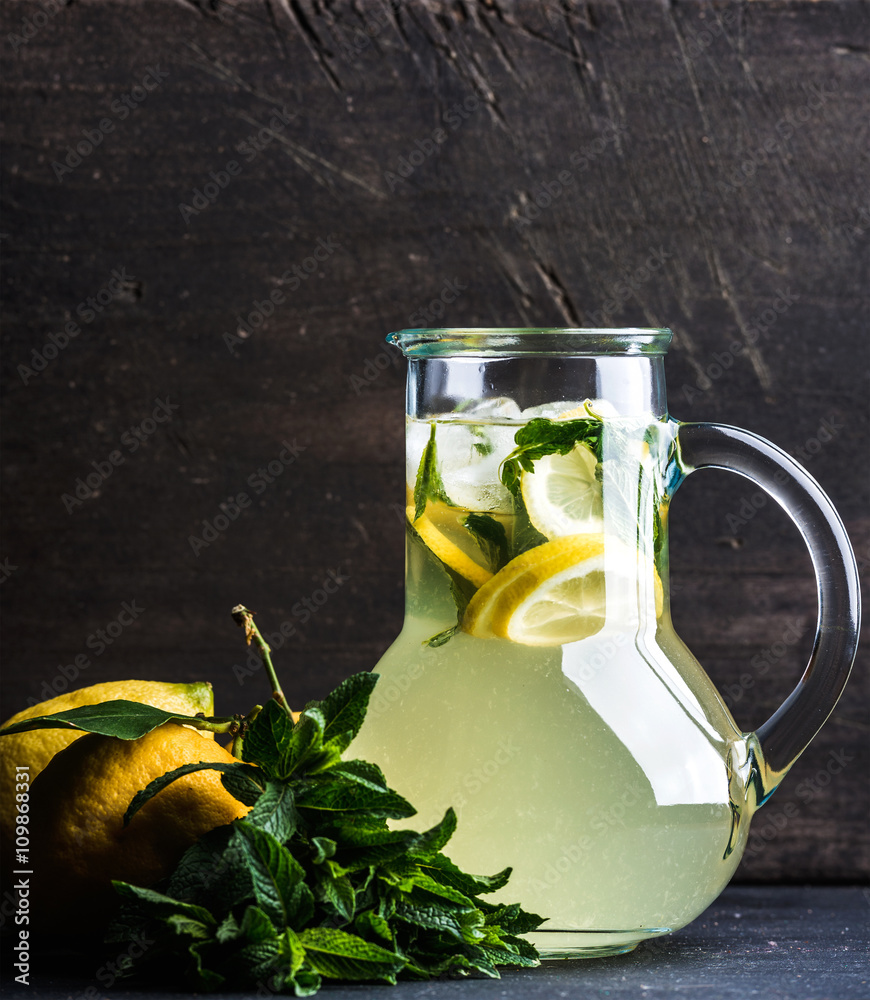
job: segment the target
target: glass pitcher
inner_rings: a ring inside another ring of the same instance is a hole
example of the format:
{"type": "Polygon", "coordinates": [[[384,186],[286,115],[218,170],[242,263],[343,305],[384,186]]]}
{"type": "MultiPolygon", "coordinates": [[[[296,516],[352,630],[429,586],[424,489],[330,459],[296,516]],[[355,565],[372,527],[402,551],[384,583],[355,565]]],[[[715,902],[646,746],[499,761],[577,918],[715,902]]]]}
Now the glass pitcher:
{"type": "Polygon", "coordinates": [[[834,707],[852,667],[860,614],[855,559],[840,518],[816,482],[782,450],[749,432],[718,424],[678,422],[668,416],[662,359],[672,336],[668,330],[446,329],[401,331],[387,338],[407,356],[406,615],[403,630],[375,669],[380,676],[354,753],[381,765],[390,784],[419,808],[419,828],[436,823],[449,805],[458,813],[458,828],[446,851],[462,869],[488,874],[512,866],[509,885],[489,899],[519,902],[547,920],[531,938],[545,957],[590,957],[627,952],[642,940],[680,928],[703,911],[727,884],[741,858],[752,813],[766,801],[834,707]],[[670,498],[688,473],[707,466],[737,471],[770,493],[797,523],[809,547],[817,578],[820,607],[815,644],[808,667],[786,702],[756,733],[742,733],[710,679],[674,631],[669,612],[667,524],[670,498]]]}

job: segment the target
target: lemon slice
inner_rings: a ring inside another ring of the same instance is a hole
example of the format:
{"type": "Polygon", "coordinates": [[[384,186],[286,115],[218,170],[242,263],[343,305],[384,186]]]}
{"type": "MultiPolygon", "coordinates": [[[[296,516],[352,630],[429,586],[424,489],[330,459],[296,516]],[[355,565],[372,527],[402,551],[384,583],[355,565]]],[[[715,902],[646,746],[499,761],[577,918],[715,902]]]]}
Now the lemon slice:
{"type": "MultiPolygon", "coordinates": [[[[489,581],[493,575],[489,570],[477,562],[448,536],[442,528],[450,530],[450,516],[445,512],[449,510],[444,504],[427,503],[427,507],[421,516],[415,520],[415,508],[413,504],[406,506],[406,515],[424,543],[441,561],[477,587],[481,587],[489,581]],[[430,513],[439,520],[440,526],[436,525],[430,513]]],[[[453,518],[468,512],[460,511],[453,518]]]]}
{"type": "Polygon", "coordinates": [[[513,559],[474,594],[463,617],[463,629],[470,634],[482,637],[502,637],[527,645],[556,645],[589,637],[600,630],[605,618],[604,535],[585,533],[556,539],[542,544],[513,559]]]}
{"type": "Polygon", "coordinates": [[[530,519],[535,528],[550,539],[581,534],[600,533],[603,529],[603,506],[602,485],[596,478],[597,459],[591,448],[579,441],[570,452],[564,455],[550,454],[536,461],[532,472],[523,472],[521,479],[521,492],[530,519]]]}

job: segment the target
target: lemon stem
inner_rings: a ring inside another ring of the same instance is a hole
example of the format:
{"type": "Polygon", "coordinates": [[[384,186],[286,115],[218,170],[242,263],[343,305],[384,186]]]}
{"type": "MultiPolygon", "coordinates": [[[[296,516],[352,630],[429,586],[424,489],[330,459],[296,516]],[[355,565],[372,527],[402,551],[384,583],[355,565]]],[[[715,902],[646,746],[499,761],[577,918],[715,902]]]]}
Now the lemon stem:
{"type": "Polygon", "coordinates": [[[237,625],[245,629],[246,641],[249,646],[253,642],[264,665],[272,686],[272,697],[292,719],[292,714],[276,674],[270,655],[270,648],[262,636],[253,620],[253,613],[242,605],[238,605],[232,609],[232,616],[237,625]]]}
{"type": "Polygon", "coordinates": [[[213,717],[207,718],[203,716],[198,716],[192,719],[184,718],[184,724],[200,730],[210,731],[216,734],[234,734],[240,729],[240,722],[239,717],[235,716],[230,718],[213,717]]]}
{"type": "Polygon", "coordinates": [[[243,759],[243,751],[244,741],[249,726],[262,710],[262,705],[255,705],[254,707],[242,721],[239,730],[235,733],[232,745],[231,752],[233,756],[240,760],[243,759]]]}

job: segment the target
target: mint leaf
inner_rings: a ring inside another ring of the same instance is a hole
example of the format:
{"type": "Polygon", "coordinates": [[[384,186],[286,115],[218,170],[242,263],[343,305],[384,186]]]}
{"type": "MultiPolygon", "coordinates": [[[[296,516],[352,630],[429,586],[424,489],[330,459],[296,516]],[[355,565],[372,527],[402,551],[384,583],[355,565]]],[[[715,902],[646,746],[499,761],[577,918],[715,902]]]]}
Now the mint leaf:
{"type": "MultiPolygon", "coordinates": [[[[283,749],[280,769],[282,778],[288,779],[296,770],[304,770],[303,766],[317,761],[323,748],[323,738],[326,722],[316,703],[312,703],[304,709],[283,749]]],[[[333,754],[335,762],[340,758],[340,754],[333,754]]]]}
{"type": "Polygon", "coordinates": [[[382,771],[377,765],[361,760],[350,760],[341,762],[332,769],[332,775],[340,775],[349,780],[355,781],[365,786],[380,790],[388,790],[388,786],[382,771]]]}
{"type": "Polygon", "coordinates": [[[452,936],[461,942],[471,943],[482,936],[483,919],[472,904],[463,909],[451,908],[440,905],[435,900],[416,900],[402,901],[397,905],[395,915],[398,919],[417,926],[452,936]]]}
{"type": "Polygon", "coordinates": [[[246,822],[263,830],[282,843],[289,839],[298,827],[299,819],[295,803],[295,796],[292,788],[284,782],[269,780],[264,791],[245,818],[246,822]]]}
{"type": "Polygon", "coordinates": [[[257,906],[251,905],[246,908],[241,924],[238,929],[239,936],[249,943],[255,944],[277,939],[277,934],[275,926],[265,911],[257,906]]]}
{"type": "Polygon", "coordinates": [[[414,491],[415,520],[423,514],[429,498],[447,503],[451,503],[445,491],[442,479],[437,469],[436,425],[433,421],[430,430],[430,436],[426,446],[423,451],[418,469],[414,491]]]}
{"type": "Polygon", "coordinates": [[[269,776],[282,777],[282,762],[294,728],[293,721],[285,710],[272,698],[263,708],[249,726],[242,745],[242,759],[256,764],[265,770],[269,776]]]}
{"type": "Polygon", "coordinates": [[[548,540],[546,536],[535,528],[529,517],[521,491],[517,490],[513,498],[514,525],[512,533],[511,558],[515,558],[523,553],[544,543],[548,540]]]}
{"type": "MultiPolygon", "coordinates": [[[[252,780],[251,775],[232,768],[221,775],[221,783],[230,794],[245,805],[254,806],[263,794],[263,789],[257,780],[252,780]]],[[[262,777],[257,775],[258,780],[262,777]]]]}
{"type": "Polygon", "coordinates": [[[444,818],[435,826],[419,835],[411,850],[411,854],[416,858],[425,859],[437,854],[450,840],[457,827],[457,819],[455,811],[451,807],[446,810],[444,818]]]}
{"type": "Polygon", "coordinates": [[[451,887],[468,896],[474,896],[494,892],[504,887],[508,882],[512,869],[506,869],[494,876],[489,877],[469,874],[462,871],[446,855],[436,853],[420,862],[420,867],[434,880],[451,887]]]}
{"type": "Polygon", "coordinates": [[[165,890],[167,895],[185,901],[194,901],[213,912],[222,912],[224,907],[229,908],[253,896],[252,881],[245,858],[234,834],[234,828],[231,824],[218,827],[207,833],[187,849],[169,880],[165,890]]]}
{"type": "Polygon", "coordinates": [[[292,926],[295,921],[301,917],[304,924],[305,916],[313,908],[311,892],[304,883],[305,872],[287,848],[269,834],[239,819],[234,823],[235,830],[243,851],[247,855],[255,896],[260,907],[272,921],[281,927],[292,926]]]}
{"type": "Polygon", "coordinates": [[[488,514],[471,513],[463,520],[463,525],[473,536],[485,557],[492,572],[496,572],[504,566],[509,560],[509,554],[507,537],[504,525],[488,514]]]}
{"type": "Polygon", "coordinates": [[[435,646],[442,645],[460,629],[462,617],[471,598],[477,589],[474,584],[467,580],[437,557],[422,540],[410,521],[406,519],[406,530],[413,544],[419,547],[424,557],[429,560],[445,574],[446,578],[445,582],[450,588],[457,610],[457,623],[444,631],[424,642],[424,645],[435,646]]]}
{"type": "Polygon", "coordinates": [[[120,881],[113,881],[114,888],[130,907],[137,908],[153,917],[167,917],[181,915],[204,925],[215,926],[215,922],[208,910],[196,905],[184,902],[148,888],[139,887],[120,881]]]}
{"type": "Polygon", "coordinates": [[[321,903],[325,903],[331,906],[340,922],[345,923],[352,921],[355,911],[356,895],[352,882],[344,875],[336,876],[328,871],[322,871],[316,882],[315,896],[321,903]]]}
{"type": "MultiPolygon", "coordinates": [[[[164,788],[179,778],[197,771],[210,769],[236,776],[240,781],[244,779],[247,796],[259,794],[262,790],[263,775],[259,769],[240,762],[227,764],[216,762],[200,762],[183,765],[153,780],[142,790],[137,793],[126,810],[122,825],[127,826],[133,817],[145,803],[164,788]]],[[[230,794],[235,794],[229,787],[230,794]]]]}
{"type": "Polygon", "coordinates": [[[431,648],[437,648],[443,645],[461,630],[461,622],[457,622],[456,624],[451,626],[432,636],[424,644],[431,648]]]}
{"type": "Polygon", "coordinates": [[[368,702],[379,677],[373,673],[361,673],[352,676],[344,681],[319,704],[319,708],[325,722],[323,741],[343,752],[350,744],[359,731],[366,714],[368,702]]]}
{"type": "Polygon", "coordinates": [[[390,789],[380,790],[338,777],[334,777],[322,782],[312,781],[297,793],[297,805],[300,809],[317,811],[328,814],[364,814],[371,817],[396,819],[412,816],[417,812],[403,797],[390,789]]]}
{"type": "Polygon", "coordinates": [[[138,739],[167,722],[192,723],[202,721],[202,717],[191,716],[170,712],[145,704],[120,699],[89,706],[85,706],[23,720],[0,730],[0,735],[11,735],[31,730],[50,728],[72,729],[130,740],[138,739]]]}
{"type": "Polygon", "coordinates": [[[544,418],[535,418],[518,430],[515,436],[516,447],[501,464],[501,478],[503,485],[514,495],[518,494],[520,477],[523,471],[533,472],[534,462],[547,455],[554,454],[566,455],[579,442],[583,442],[591,449],[600,463],[602,456],[602,444],[603,424],[602,420],[589,418],[567,421],[555,421],[544,418]]]}
{"type": "Polygon", "coordinates": [[[356,935],[329,928],[313,928],[299,933],[299,939],[305,950],[307,961],[315,971],[330,978],[366,980],[379,979],[394,984],[396,975],[406,963],[400,956],[377,945],[366,941],[356,935]]]}

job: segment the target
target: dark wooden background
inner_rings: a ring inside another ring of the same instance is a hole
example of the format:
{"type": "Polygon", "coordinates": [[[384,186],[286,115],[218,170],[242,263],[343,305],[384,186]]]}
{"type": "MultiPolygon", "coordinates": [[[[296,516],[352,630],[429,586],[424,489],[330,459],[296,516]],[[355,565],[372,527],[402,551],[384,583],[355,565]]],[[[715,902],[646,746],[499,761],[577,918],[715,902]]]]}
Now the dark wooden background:
{"type": "MultiPolygon", "coordinates": [[[[320,696],[348,673],[371,668],[401,626],[402,530],[393,506],[402,502],[403,365],[382,346],[385,333],[409,325],[669,325],[676,337],[666,365],[674,415],[736,423],[767,436],[803,460],[839,506],[864,568],[870,559],[868,508],[868,108],[870,9],[860,2],[395,2],[302,0],[138,2],[28,0],[0,6],[4,75],[3,223],[4,537],[0,551],[4,634],[3,716],[71,674],[76,686],[112,678],[211,679],[221,712],[244,710],[265,694],[261,679],[236,680],[246,653],[228,611],[239,600],[258,610],[263,630],[296,629],[276,656],[295,700],[320,696]],[[304,605],[333,570],[344,582],[307,621],[304,605]],[[190,544],[223,510],[237,515],[203,547],[190,544]],[[242,324],[273,292],[272,314],[247,335],[242,324]],[[112,639],[124,601],[137,618],[112,639]],[[272,462],[281,473],[267,484],[256,471],[272,462]],[[273,120],[260,149],[243,145],[273,120]],[[299,453],[291,464],[280,463],[286,441],[299,453]],[[152,421],[162,402],[172,419],[152,421]],[[63,344],[70,321],[81,331],[63,344]]],[[[797,529],[770,503],[752,508],[753,486],[735,477],[709,472],[692,478],[673,502],[671,543],[676,624],[748,730],[764,720],[796,682],[811,644],[816,589],[797,529]]],[[[759,817],[739,878],[764,881],[868,879],[868,683],[865,656],[832,719],[759,817]]]]}

